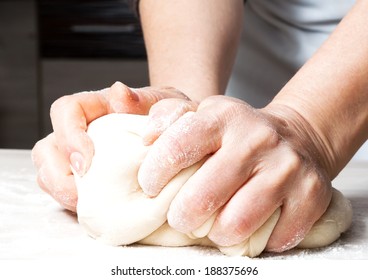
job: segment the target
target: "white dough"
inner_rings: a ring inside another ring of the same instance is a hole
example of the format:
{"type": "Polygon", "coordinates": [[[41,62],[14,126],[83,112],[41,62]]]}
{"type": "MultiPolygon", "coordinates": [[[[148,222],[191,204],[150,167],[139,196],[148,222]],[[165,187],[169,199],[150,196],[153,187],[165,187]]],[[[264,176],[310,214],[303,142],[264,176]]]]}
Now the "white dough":
{"type": "MultiPolygon", "coordinates": [[[[194,172],[200,167],[201,162],[184,170],[169,182],[157,197],[151,198],[145,195],[138,184],[137,177],[138,170],[149,148],[143,145],[141,136],[146,126],[147,116],[120,114],[110,114],[94,121],[89,125],[88,132],[94,144],[95,154],[88,172],[82,177],[75,176],[78,192],[78,201],[77,210],[79,223],[84,227],[89,235],[110,245],[126,245],[134,243],[168,246],[179,246],[200,245],[217,247],[224,253],[228,255],[241,255],[253,257],[259,255],[264,249],[281,212],[280,208],[249,238],[239,245],[228,247],[219,247],[214,244],[206,237],[216,217],[216,213],[198,229],[188,235],[180,233],[170,228],[166,221],[166,215],[172,200],[183,185],[194,172]]],[[[327,211],[315,225],[298,247],[309,248],[325,246],[336,240],[350,225],[352,218],[352,209],[348,200],[338,191],[334,190],[332,201],[327,211]]]]}

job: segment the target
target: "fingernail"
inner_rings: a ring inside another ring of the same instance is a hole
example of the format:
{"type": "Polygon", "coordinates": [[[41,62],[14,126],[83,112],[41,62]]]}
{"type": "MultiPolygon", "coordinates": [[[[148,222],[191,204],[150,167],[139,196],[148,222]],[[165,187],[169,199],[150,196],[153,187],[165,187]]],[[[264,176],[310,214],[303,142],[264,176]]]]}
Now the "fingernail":
{"type": "Polygon", "coordinates": [[[83,176],[85,173],[85,165],[83,156],[79,153],[78,152],[74,152],[70,155],[70,159],[71,165],[74,170],[79,176],[83,176]]]}

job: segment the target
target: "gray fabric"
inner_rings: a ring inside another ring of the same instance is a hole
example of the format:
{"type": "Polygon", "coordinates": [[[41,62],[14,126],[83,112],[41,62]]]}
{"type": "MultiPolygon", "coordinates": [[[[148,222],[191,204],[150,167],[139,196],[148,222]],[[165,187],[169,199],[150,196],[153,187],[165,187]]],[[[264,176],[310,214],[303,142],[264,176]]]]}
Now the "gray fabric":
{"type": "Polygon", "coordinates": [[[228,86],[227,94],[244,100],[256,107],[262,107],[271,101],[274,96],[326,39],[342,18],[349,10],[355,1],[349,0],[248,0],[244,8],[245,12],[243,27],[243,32],[232,76],[228,86]]]}

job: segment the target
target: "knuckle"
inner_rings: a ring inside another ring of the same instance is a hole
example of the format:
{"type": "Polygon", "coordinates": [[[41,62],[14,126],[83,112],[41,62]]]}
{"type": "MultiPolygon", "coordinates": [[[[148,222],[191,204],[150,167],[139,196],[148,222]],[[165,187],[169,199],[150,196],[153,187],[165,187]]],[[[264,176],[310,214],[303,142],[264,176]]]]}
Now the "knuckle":
{"type": "Polygon", "coordinates": [[[274,148],[275,148],[280,145],[281,139],[281,138],[279,134],[271,127],[267,125],[260,125],[255,131],[255,137],[257,140],[256,142],[263,147],[274,148]]]}
{"type": "Polygon", "coordinates": [[[218,141],[217,140],[216,126],[211,124],[211,121],[196,118],[195,113],[187,113],[170,127],[170,129],[166,130],[164,134],[157,140],[161,142],[158,146],[161,149],[157,152],[164,154],[168,165],[183,168],[190,166],[198,161],[208,154],[216,150],[218,141]]]}
{"type": "Polygon", "coordinates": [[[161,87],[160,89],[165,92],[167,92],[173,94],[173,96],[177,96],[176,97],[181,99],[190,100],[185,94],[178,89],[174,87],[170,86],[165,86],[167,87],[161,87]]]}
{"type": "Polygon", "coordinates": [[[228,112],[233,112],[238,104],[238,103],[233,101],[232,98],[220,95],[213,95],[206,98],[198,104],[198,111],[205,110],[209,110],[209,113],[211,113],[211,108],[216,108],[216,112],[220,114],[221,115],[228,112]]]}
{"type": "Polygon", "coordinates": [[[306,177],[305,179],[307,186],[308,189],[314,191],[321,189],[322,185],[322,181],[319,175],[315,172],[310,172],[306,177]]]}
{"type": "Polygon", "coordinates": [[[323,177],[317,172],[312,172],[305,177],[306,192],[305,196],[312,201],[318,201],[327,197],[330,197],[329,194],[331,191],[331,182],[323,177]]]}
{"type": "MultiPolygon", "coordinates": [[[[278,134],[270,128],[266,126],[259,126],[245,136],[246,141],[242,141],[238,156],[243,162],[248,164],[250,159],[255,159],[264,158],[263,156],[269,157],[268,155],[273,154],[272,150],[277,149],[280,143],[280,139],[278,134]]],[[[239,145],[239,143],[233,143],[233,145],[239,145]]],[[[284,166],[285,162],[283,162],[280,166],[284,166]]]]}
{"type": "Polygon", "coordinates": [[[220,102],[217,101],[219,100],[218,97],[219,96],[210,96],[206,98],[199,104],[199,108],[197,109],[203,109],[203,108],[211,106],[220,102]]]}
{"type": "Polygon", "coordinates": [[[31,151],[31,159],[34,165],[38,168],[40,167],[43,161],[44,155],[46,150],[47,152],[49,145],[51,145],[50,141],[52,141],[52,134],[49,134],[48,136],[36,142],[34,146],[31,151]]]}
{"type": "Polygon", "coordinates": [[[164,145],[162,145],[163,153],[161,153],[166,155],[166,163],[170,166],[176,166],[180,167],[187,161],[190,154],[185,147],[184,148],[177,136],[171,134],[167,134],[165,138],[164,145]]]}
{"type": "Polygon", "coordinates": [[[65,107],[69,105],[71,101],[71,97],[67,95],[59,98],[52,103],[50,109],[50,115],[52,119],[55,115],[56,115],[60,113],[65,107]]]}
{"type": "Polygon", "coordinates": [[[112,85],[112,86],[121,87],[125,87],[127,86],[120,81],[115,81],[112,85]]]}
{"type": "Polygon", "coordinates": [[[287,150],[285,151],[284,152],[283,161],[281,164],[281,172],[285,174],[290,174],[298,172],[300,170],[301,170],[302,165],[302,161],[299,155],[295,152],[291,150],[287,150]]]}
{"type": "Polygon", "coordinates": [[[42,140],[37,141],[33,147],[31,151],[31,157],[33,162],[36,163],[37,161],[38,155],[42,149],[42,148],[44,145],[45,139],[40,139],[42,140]]]}
{"type": "Polygon", "coordinates": [[[215,95],[207,98],[200,103],[199,107],[202,109],[206,107],[216,107],[216,114],[221,117],[225,117],[225,118],[230,115],[236,115],[241,112],[244,108],[244,104],[242,103],[237,102],[231,98],[224,96],[219,95],[215,95]]]}
{"type": "Polygon", "coordinates": [[[39,146],[41,145],[40,141],[37,142],[33,148],[31,152],[31,158],[33,165],[37,168],[39,168],[40,164],[40,160],[39,155],[40,150],[39,146]]]}
{"type": "Polygon", "coordinates": [[[264,136],[264,140],[268,145],[272,147],[276,147],[280,144],[282,139],[278,132],[269,126],[266,126],[265,129],[264,136]]]}
{"type": "MultiPolygon", "coordinates": [[[[301,177],[300,175],[304,173],[303,167],[303,163],[298,154],[288,149],[285,150],[281,149],[275,154],[273,154],[274,159],[271,159],[271,163],[269,167],[274,171],[276,176],[273,179],[273,183],[269,186],[273,186],[274,190],[283,190],[282,193],[284,193],[289,185],[293,184],[298,187],[301,183],[301,177]]],[[[272,195],[277,195],[277,193],[272,192],[272,195]]],[[[272,191],[268,189],[268,192],[272,191]]]]}
{"type": "Polygon", "coordinates": [[[121,82],[119,81],[118,81],[113,84],[108,92],[108,95],[111,100],[117,100],[123,98],[128,91],[130,93],[132,90],[127,86],[121,82]]]}

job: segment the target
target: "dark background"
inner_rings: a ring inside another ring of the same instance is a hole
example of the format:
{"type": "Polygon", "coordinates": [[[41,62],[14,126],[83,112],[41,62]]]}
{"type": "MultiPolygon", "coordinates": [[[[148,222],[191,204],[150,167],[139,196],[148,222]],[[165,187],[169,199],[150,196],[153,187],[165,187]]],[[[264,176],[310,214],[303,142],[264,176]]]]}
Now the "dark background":
{"type": "Polygon", "coordinates": [[[0,0],[0,148],[32,148],[36,141],[51,132],[51,124],[49,118],[49,109],[52,102],[61,96],[81,91],[99,89],[109,86],[119,80],[133,87],[146,86],[148,82],[147,64],[144,44],[139,22],[134,10],[124,1],[55,0],[51,1],[39,0],[0,0]]]}

